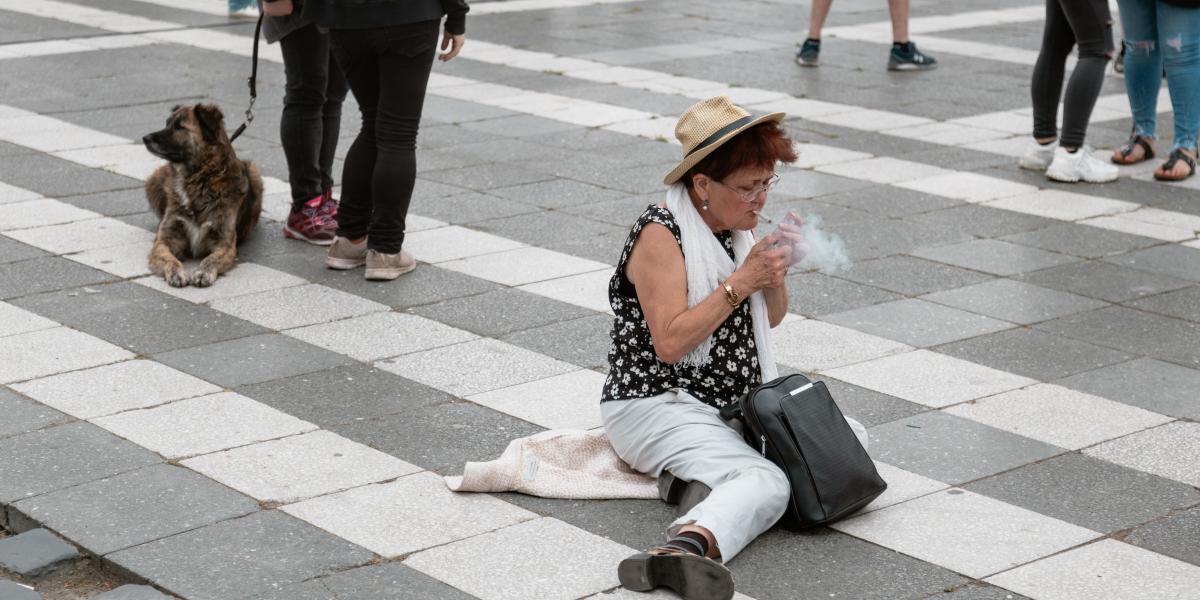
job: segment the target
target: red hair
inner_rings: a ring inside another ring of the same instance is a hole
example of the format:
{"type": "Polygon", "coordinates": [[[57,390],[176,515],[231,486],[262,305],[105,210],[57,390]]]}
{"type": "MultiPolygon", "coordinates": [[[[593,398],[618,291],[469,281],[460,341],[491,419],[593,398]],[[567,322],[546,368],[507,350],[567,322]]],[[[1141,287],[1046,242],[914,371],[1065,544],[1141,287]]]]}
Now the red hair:
{"type": "Polygon", "coordinates": [[[688,188],[692,187],[693,175],[704,174],[718,181],[722,181],[736,171],[746,168],[756,168],[766,170],[773,170],[777,162],[789,164],[798,159],[791,140],[778,122],[769,121],[755,126],[739,134],[726,142],[691,168],[683,177],[684,182],[688,188]]]}

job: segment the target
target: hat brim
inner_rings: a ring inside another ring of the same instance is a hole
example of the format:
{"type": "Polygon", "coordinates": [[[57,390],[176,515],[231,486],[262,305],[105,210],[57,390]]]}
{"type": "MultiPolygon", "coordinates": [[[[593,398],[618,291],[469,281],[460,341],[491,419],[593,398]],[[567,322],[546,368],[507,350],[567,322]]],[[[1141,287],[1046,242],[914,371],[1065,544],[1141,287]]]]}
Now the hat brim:
{"type": "Polygon", "coordinates": [[[664,184],[671,185],[677,182],[690,169],[703,159],[734,137],[751,128],[768,121],[782,122],[787,114],[783,112],[775,112],[758,118],[741,127],[731,131],[714,142],[703,148],[687,156],[671,171],[664,177],[664,184]]]}

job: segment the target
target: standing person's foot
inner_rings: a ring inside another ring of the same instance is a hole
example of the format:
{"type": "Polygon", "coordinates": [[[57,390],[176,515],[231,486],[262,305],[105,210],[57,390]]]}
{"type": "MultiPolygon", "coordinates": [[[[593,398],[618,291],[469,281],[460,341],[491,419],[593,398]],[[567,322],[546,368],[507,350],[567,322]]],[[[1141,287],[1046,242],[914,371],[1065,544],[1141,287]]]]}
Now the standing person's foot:
{"type": "Polygon", "coordinates": [[[1057,139],[1044,144],[1038,142],[1036,138],[1030,138],[1025,151],[1018,161],[1018,165],[1024,169],[1040,171],[1045,171],[1050,165],[1054,158],[1054,154],[1057,149],[1059,144],[1057,139]]]}
{"type": "Polygon", "coordinates": [[[1091,148],[1085,145],[1079,148],[1073,153],[1060,146],[1054,153],[1054,158],[1046,172],[1046,176],[1053,180],[1063,182],[1072,182],[1104,183],[1116,180],[1119,175],[1119,170],[1115,165],[1099,160],[1093,156],[1091,148]]]}
{"type": "Polygon", "coordinates": [[[336,215],[336,204],[333,205],[331,214],[329,199],[324,194],[314,197],[301,205],[299,209],[294,207],[290,212],[283,228],[284,236],[292,239],[296,239],[318,245],[326,246],[333,243],[337,228],[336,215]]]}
{"type": "Polygon", "coordinates": [[[368,280],[384,281],[393,280],[415,269],[416,265],[415,258],[409,253],[403,250],[393,254],[379,252],[375,250],[368,250],[366,254],[366,268],[364,276],[368,280]]]}
{"type": "Polygon", "coordinates": [[[1190,177],[1196,172],[1196,150],[1186,150],[1182,148],[1175,148],[1164,163],[1154,173],[1155,179],[1162,181],[1181,181],[1190,177]]]}
{"type": "Polygon", "coordinates": [[[622,586],[630,591],[648,592],[660,587],[668,588],[685,600],[730,600],[734,594],[734,586],[731,572],[718,561],[695,554],[674,546],[668,545],[656,547],[623,560],[618,566],[618,577],[622,586]]]}
{"type": "Polygon", "coordinates": [[[322,203],[322,207],[328,216],[335,219],[337,215],[340,204],[340,200],[334,197],[332,188],[325,188],[322,195],[324,199],[322,203]]]}
{"type": "Polygon", "coordinates": [[[796,63],[802,66],[818,66],[819,62],[820,45],[820,41],[816,39],[808,38],[802,44],[796,53],[795,58],[796,63]]]}
{"type": "Polygon", "coordinates": [[[1121,165],[1133,165],[1155,157],[1155,153],[1153,145],[1154,139],[1145,136],[1139,135],[1134,132],[1124,145],[1113,151],[1111,158],[1112,162],[1121,165]]]}
{"type": "Polygon", "coordinates": [[[328,251],[325,261],[326,267],[337,270],[348,270],[363,266],[366,262],[368,251],[365,237],[356,243],[345,237],[337,236],[328,251]]]}
{"type": "Polygon", "coordinates": [[[927,70],[936,68],[937,64],[936,59],[929,55],[923,53],[918,50],[916,44],[910,41],[904,43],[894,42],[889,55],[888,70],[898,71],[927,70]]]}

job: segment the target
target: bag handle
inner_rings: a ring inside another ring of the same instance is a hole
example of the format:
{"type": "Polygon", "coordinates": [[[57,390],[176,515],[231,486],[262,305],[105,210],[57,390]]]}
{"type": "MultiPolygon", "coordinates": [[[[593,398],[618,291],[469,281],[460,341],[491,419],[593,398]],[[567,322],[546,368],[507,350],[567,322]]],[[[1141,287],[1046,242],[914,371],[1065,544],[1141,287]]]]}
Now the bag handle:
{"type": "Polygon", "coordinates": [[[727,404],[719,409],[719,415],[722,420],[729,422],[742,419],[743,411],[740,399],[727,404]]]}

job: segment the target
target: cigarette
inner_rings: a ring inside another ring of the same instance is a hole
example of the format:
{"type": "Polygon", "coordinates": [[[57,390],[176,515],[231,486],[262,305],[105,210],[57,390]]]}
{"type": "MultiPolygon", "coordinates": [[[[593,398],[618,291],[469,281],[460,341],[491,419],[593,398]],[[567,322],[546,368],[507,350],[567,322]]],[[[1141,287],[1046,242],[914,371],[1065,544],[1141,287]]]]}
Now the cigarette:
{"type": "Polygon", "coordinates": [[[774,222],[773,220],[769,218],[757,211],[753,211],[756,216],[760,219],[764,221],[769,224],[773,224],[774,222]]]}

